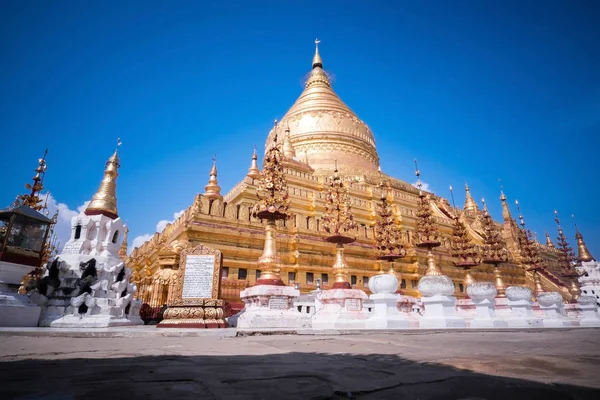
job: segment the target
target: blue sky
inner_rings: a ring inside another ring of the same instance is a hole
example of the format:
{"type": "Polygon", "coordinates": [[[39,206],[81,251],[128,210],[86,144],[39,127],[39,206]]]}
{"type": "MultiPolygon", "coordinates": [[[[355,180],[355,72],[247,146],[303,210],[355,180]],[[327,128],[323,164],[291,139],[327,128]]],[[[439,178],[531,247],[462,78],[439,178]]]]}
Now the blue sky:
{"type": "MultiPolygon", "coordinates": [[[[448,196],[448,185],[460,188],[467,180],[476,199],[486,196],[493,216],[500,219],[499,177],[511,202],[518,197],[528,225],[542,238],[546,228],[556,237],[553,209],[560,211],[565,229],[574,243],[570,213],[574,213],[591,251],[600,258],[600,161],[598,154],[600,127],[600,27],[600,3],[593,1],[342,1],[289,1],[154,2],[150,1],[68,1],[36,2],[0,1],[0,88],[0,133],[2,141],[0,205],[7,206],[32,176],[37,158],[49,147],[46,186],[67,217],[92,196],[101,180],[104,163],[113,151],[117,137],[122,137],[120,174],[118,182],[119,214],[130,224],[130,238],[153,233],[159,220],[173,220],[173,214],[189,206],[206,184],[213,154],[217,153],[220,183],[225,193],[246,174],[254,143],[261,151],[273,118],[281,118],[302,91],[302,79],[309,70],[316,36],[322,41],[320,47],[325,69],[333,74],[336,93],[373,129],[384,172],[413,183],[413,158],[418,158],[423,178],[437,194],[448,196]]],[[[457,203],[464,203],[464,191],[456,190],[457,203]]]]}

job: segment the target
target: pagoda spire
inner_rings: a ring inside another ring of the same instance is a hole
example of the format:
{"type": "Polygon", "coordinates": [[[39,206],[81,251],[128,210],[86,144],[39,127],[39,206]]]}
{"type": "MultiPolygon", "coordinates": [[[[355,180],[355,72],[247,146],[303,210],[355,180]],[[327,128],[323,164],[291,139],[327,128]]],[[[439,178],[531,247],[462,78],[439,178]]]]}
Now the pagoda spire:
{"type": "Polygon", "coordinates": [[[478,211],[478,207],[476,203],[471,195],[469,187],[467,183],[465,183],[465,187],[466,197],[464,207],[464,211],[478,211]]]}
{"type": "Polygon", "coordinates": [[[291,136],[290,132],[289,123],[288,123],[286,128],[285,133],[283,144],[283,156],[289,159],[293,159],[296,158],[296,153],[291,141],[291,136]]]}
{"type": "Polygon", "coordinates": [[[222,197],[220,193],[221,188],[218,184],[217,177],[216,158],[216,154],[213,159],[213,165],[211,169],[208,183],[205,187],[205,193],[202,195],[212,199],[216,199],[222,197]]]}
{"type": "Polygon", "coordinates": [[[584,240],[583,236],[579,230],[577,225],[575,221],[574,215],[572,215],[573,220],[576,231],[576,238],[577,242],[578,252],[577,260],[580,262],[585,261],[583,262],[595,261],[595,259],[588,250],[584,240]]]}
{"type": "Polygon", "coordinates": [[[548,231],[545,232],[546,240],[546,246],[550,248],[555,248],[555,246],[548,232],[548,231]]]}
{"type": "Polygon", "coordinates": [[[118,154],[118,149],[121,144],[120,137],[117,142],[117,147],[112,155],[106,163],[103,180],[102,180],[98,189],[85,211],[85,215],[104,215],[112,219],[118,218],[116,191],[116,180],[118,176],[118,170],[120,166],[118,154]]]}
{"type": "Polygon", "coordinates": [[[502,214],[504,222],[512,222],[512,218],[509,207],[507,202],[507,198],[504,193],[502,189],[501,188],[501,193],[500,198],[502,205],[502,214]]]}
{"type": "Polygon", "coordinates": [[[124,235],[118,254],[121,259],[121,260],[125,261],[127,257],[128,245],[128,234],[129,230],[127,226],[126,225],[124,231],[124,235]]]}
{"type": "Polygon", "coordinates": [[[313,58],[312,65],[313,70],[314,68],[318,67],[322,68],[323,66],[322,60],[320,55],[319,52],[318,46],[321,41],[319,39],[315,39],[315,46],[316,44],[315,54],[313,58]]]}
{"type": "Polygon", "coordinates": [[[256,146],[255,144],[252,158],[251,165],[248,171],[247,176],[253,179],[259,179],[260,177],[260,170],[258,167],[257,163],[257,159],[258,159],[256,150],[256,146]]]}

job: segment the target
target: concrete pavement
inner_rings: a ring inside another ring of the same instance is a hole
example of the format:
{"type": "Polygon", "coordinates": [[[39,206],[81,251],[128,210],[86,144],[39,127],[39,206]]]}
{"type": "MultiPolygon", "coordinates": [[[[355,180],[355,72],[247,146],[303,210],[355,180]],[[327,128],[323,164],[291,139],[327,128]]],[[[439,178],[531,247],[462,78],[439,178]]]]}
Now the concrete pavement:
{"type": "Polygon", "coordinates": [[[375,333],[337,336],[319,335],[268,335],[237,337],[213,334],[191,337],[170,337],[146,335],[130,336],[62,337],[4,332],[0,335],[0,398],[5,399],[122,399],[140,398],[199,399],[487,399],[600,399],[600,329],[561,329],[561,330],[409,332],[405,333],[375,333]]]}

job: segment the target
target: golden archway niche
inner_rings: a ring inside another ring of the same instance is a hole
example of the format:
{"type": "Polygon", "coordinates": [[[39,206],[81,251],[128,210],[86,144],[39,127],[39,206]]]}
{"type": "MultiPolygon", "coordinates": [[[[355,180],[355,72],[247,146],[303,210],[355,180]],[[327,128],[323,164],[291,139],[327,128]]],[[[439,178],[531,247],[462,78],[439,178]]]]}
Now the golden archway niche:
{"type": "Polygon", "coordinates": [[[193,248],[184,250],[180,254],[180,267],[176,278],[173,283],[168,303],[168,308],[164,314],[164,319],[156,326],[164,328],[224,328],[228,326],[224,318],[224,308],[225,302],[220,298],[220,278],[222,263],[222,252],[201,244],[193,248]]]}

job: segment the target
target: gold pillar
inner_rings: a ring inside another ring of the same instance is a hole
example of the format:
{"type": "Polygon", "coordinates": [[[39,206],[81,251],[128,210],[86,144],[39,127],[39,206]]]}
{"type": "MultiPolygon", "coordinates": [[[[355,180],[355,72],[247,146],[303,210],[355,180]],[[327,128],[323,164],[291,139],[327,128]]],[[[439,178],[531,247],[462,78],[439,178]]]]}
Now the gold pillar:
{"type": "Polygon", "coordinates": [[[258,267],[261,271],[261,275],[257,283],[283,285],[280,274],[281,269],[280,266],[281,260],[277,252],[276,233],[277,231],[275,219],[268,219],[265,229],[265,241],[262,255],[258,258],[258,267]]]}
{"type": "Polygon", "coordinates": [[[347,267],[344,256],[344,247],[342,243],[337,243],[336,248],[336,252],[335,261],[332,267],[334,273],[335,281],[333,287],[335,288],[340,287],[344,287],[348,288],[349,285],[348,280],[347,271],[347,267]]]}
{"type": "Polygon", "coordinates": [[[505,290],[506,288],[502,278],[502,274],[499,265],[495,265],[494,268],[495,284],[497,291],[497,297],[506,297],[505,290]]]}
{"type": "Polygon", "coordinates": [[[541,280],[541,278],[537,270],[534,270],[533,273],[534,282],[535,286],[535,294],[536,296],[540,293],[544,292],[541,280]]]}

